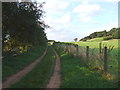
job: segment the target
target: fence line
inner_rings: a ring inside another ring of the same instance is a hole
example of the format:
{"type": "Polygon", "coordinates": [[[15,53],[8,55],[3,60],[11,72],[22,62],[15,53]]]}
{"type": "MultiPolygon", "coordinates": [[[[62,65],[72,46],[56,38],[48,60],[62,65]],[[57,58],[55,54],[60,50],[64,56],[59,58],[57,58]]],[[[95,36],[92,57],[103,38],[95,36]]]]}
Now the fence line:
{"type": "Polygon", "coordinates": [[[98,68],[104,71],[104,72],[108,72],[108,50],[106,46],[105,45],[104,50],[102,53],[101,42],[100,45],[99,49],[91,48],[89,46],[83,47],[79,46],[75,44],[69,43],[54,43],[55,46],[62,49],[66,52],[75,56],[76,57],[81,57],[84,61],[85,59],[85,63],[86,62],[90,65],[96,68],[98,68]]]}

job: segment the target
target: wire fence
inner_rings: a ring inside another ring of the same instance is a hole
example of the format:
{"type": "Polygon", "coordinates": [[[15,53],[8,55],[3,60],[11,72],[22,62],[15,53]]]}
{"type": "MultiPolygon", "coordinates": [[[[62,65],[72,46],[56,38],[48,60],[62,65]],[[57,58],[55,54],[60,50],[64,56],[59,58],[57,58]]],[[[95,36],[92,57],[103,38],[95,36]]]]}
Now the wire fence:
{"type": "Polygon", "coordinates": [[[101,48],[97,49],[99,48],[91,48],[88,46],[84,47],[76,45],[77,44],[68,43],[64,43],[58,42],[60,43],[56,42],[58,43],[54,43],[55,46],[62,49],[63,50],[68,53],[75,56],[76,57],[80,58],[90,66],[94,67],[96,69],[100,69],[104,71],[104,72],[108,72],[108,50],[106,46],[102,49],[101,48]]]}

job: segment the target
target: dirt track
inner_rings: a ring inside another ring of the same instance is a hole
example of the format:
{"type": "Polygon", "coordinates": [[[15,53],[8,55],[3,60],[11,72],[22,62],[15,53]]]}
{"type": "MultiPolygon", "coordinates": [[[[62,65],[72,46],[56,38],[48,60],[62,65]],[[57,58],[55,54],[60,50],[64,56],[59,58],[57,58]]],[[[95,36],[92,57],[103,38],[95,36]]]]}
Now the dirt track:
{"type": "Polygon", "coordinates": [[[36,64],[40,62],[42,58],[46,55],[47,49],[46,49],[42,56],[29,65],[24,68],[24,69],[13,75],[9,77],[8,78],[5,82],[2,83],[2,88],[8,88],[13,84],[14,84],[19,81],[19,80],[29,72],[36,66],[36,64]]]}
{"type": "Polygon", "coordinates": [[[46,88],[59,88],[60,86],[60,57],[59,56],[54,49],[53,49],[55,53],[56,57],[56,61],[54,71],[52,76],[46,88]]]}

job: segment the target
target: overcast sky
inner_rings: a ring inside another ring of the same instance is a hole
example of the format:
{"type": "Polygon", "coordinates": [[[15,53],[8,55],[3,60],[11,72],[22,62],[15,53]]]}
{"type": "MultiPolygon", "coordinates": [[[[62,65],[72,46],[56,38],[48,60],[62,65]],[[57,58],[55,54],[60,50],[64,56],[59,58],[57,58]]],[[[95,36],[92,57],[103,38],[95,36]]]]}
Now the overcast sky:
{"type": "Polygon", "coordinates": [[[46,2],[46,4],[44,4],[44,11],[46,12],[45,15],[44,19],[45,23],[52,27],[52,28],[46,30],[47,35],[48,39],[52,40],[61,41],[73,41],[75,37],[80,39],[96,31],[109,30],[115,27],[118,27],[118,1],[120,0],[37,0],[38,4],[40,2],[46,2]]]}

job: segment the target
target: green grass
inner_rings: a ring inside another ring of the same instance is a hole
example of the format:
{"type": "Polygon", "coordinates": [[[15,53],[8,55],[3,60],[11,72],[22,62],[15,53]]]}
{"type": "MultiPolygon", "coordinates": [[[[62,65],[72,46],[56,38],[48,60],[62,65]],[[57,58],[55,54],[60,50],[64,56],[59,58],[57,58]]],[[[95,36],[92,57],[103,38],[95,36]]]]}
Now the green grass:
{"type": "Polygon", "coordinates": [[[106,79],[107,78],[102,77],[102,72],[98,71],[99,70],[94,70],[91,68],[87,66],[86,65],[83,61],[82,59],[79,59],[72,56],[63,52],[63,50],[59,49],[57,49],[57,53],[58,51],[61,57],[61,88],[111,88],[115,87],[113,88],[118,87],[113,83],[114,82],[106,79]]]}
{"type": "MultiPolygon", "coordinates": [[[[102,41],[102,49],[103,47],[103,43],[105,46],[106,44],[109,49],[109,46],[114,46],[113,50],[108,54],[108,70],[110,74],[112,74],[114,79],[117,80],[118,76],[118,39],[111,39],[113,40],[102,41]]],[[[95,48],[98,53],[99,49],[99,44],[102,39],[103,38],[93,38],[95,39],[91,39],[91,41],[89,40],[86,42],[81,42],[83,41],[77,42],[71,42],[69,43],[74,43],[79,45],[80,46],[84,47],[88,46],[92,49],[95,48]]],[[[90,53],[92,52],[90,51],[89,51],[90,53]]]]}
{"type": "Polygon", "coordinates": [[[40,62],[41,63],[38,63],[36,67],[30,72],[25,76],[17,83],[11,86],[11,88],[45,88],[53,72],[55,63],[55,55],[51,47],[50,48],[49,46],[48,51],[46,55],[40,62]]]}
{"type": "Polygon", "coordinates": [[[11,55],[9,55],[4,58],[3,57],[2,64],[2,77],[3,81],[5,81],[7,77],[8,77],[14,74],[23,69],[23,68],[31,63],[42,55],[45,50],[45,47],[37,46],[35,49],[35,47],[30,49],[28,52],[22,54],[15,57],[14,57],[11,55]]]}
{"type": "Polygon", "coordinates": [[[96,38],[88,40],[86,41],[102,41],[104,37],[100,38],[96,38]]]}
{"type": "MultiPolygon", "coordinates": [[[[77,44],[84,47],[89,46],[91,48],[99,48],[99,44],[101,40],[101,38],[99,38],[95,39],[97,38],[90,40],[92,41],[89,40],[85,42],[81,41],[77,42],[69,42],[72,43],[77,44]],[[99,39],[100,39],[100,40],[99,41],[99,39]]],[[[102,47],[103,45],[103,44],[109,47],[110,46],[114,46],[114,48],[118,48],[118,39],[114,39],[112,40],[102,41],[102,47]]]]}

